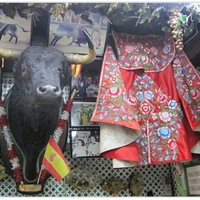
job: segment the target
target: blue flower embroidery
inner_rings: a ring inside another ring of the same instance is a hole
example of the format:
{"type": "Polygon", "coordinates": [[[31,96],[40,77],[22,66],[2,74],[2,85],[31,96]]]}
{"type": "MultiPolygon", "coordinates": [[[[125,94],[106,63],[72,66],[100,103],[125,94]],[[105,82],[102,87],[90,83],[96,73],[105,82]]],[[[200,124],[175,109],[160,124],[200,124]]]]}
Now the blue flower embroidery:
{"type": "Polygon", "coordinates": [[[154,95],[153,94],[151,91],[145,91],[144,95],[146,99],[152,99],[154,95]]]}
{"type": "Polygon", "coordinates": [[[143,93],[141,92],[137,92],[136,96],[139,101],[141,101],[143,98],[143,93]]]}
{"type": "Polygon", "coordinates": [[[168,104],[170,109],[175,109],[177,106],[177,102],[175,100],[171,100],[168,104]]]}
{"type": "Polygon", "coordinates": [[[170,52],[171,48],[171,45],[167,45],[163,48],[163,52],[166,53],[170,52]]]}
{"type": "Polygon", "coordinates": [[[161,127],[163,128],[159,128],[158,131],[158,135],[163,138],[169,138],[170,136],[170,129],[167,127],[161,127]]]}
{"type": "Polygon", "coordinates": [[[184,73],[183,69],[181,68],[180,68],[176,71],[180,74],[178,75],[183,75],[184,73]]]}

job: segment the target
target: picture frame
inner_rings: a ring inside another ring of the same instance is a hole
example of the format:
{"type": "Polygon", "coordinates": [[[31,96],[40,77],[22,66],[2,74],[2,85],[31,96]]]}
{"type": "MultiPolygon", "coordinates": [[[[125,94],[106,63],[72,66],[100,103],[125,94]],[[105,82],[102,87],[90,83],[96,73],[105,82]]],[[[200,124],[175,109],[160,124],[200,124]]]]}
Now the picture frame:
{"type": "Polygon", "coordinates": [[[187,196],[200,196],[200,162],[195,163],[189,164],[188,164],[184,166],[185,181],[186,185],[187,196]]]}
{"type": "Polygon", "coordinates": [[[31,34],[32,26],[31,28],[32,21],[32,17],[30,16],[27,17],[27,19],[23,18],[17,13],[15,15],[13,19],[5,15],[2,9],[0,9],[0,28],[2,28],[5,24],[9,24],[5,31],[4,32],[0,41],[0,45],[2,48],[6,48],[17,49],[22,50],[29,46],[30,46],[31,38],[31,34]]]}
{"type": "Polygon", "coordinates": [[[104,17],[99,14],[101,13],[90,13],[89,18],[93,23],[90,24],[81,18],[81,14],[75,14],[73,10],[69,9],[64,17],[59,16],[55,19],[53,15],[50,16],[49,33],[49,46],[51,46],[60,50],[65,53],[87,54],[88,52],[88,46],[84,35],[82,31],[83,28],[87,31],[91,38],[95,47],[97,56],[103,56],[107,36],[108,26],[109,25],[108,20],[104,17]]]}
{"type": "Polygon", "coordinates": [[[74,101],[73,104],[73,106],[71,110],[70,121],[70,126],[73,127],[85,127],[89,126],[94,127],[99,127],[99,123],[95,122],[91,122],[90,120],[92,116],[95,106],[96,102],[80,102],[74,101]]]}
{"type": "Polygon", "coordinates": [[[70,130],[71,148],[71,154],[72,158],[89,157],[99,157],[100,155],[100,131],[98,130],[70,130]]]}
{"type": "Polygon", "coordinates": [[[77,78],[72,76],[71,79],[71,91],[72,93],[74,89],[76,89],[76,93],[75,94],[74,99],[90,100],[96,100],[96,99],[98,95],[99,88],[100,72],[96,71],[97,72],[85,72],[83,70],[77,78]]]}

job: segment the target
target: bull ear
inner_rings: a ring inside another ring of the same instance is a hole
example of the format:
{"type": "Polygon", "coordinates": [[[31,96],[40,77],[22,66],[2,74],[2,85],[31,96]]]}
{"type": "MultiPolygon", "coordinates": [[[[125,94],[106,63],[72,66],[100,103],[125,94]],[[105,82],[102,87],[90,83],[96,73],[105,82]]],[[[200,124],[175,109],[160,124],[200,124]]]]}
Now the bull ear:
{"type": "MultiPolygon", "coordinates": [[[[18,58],[21,53],[21,50],[8,49],[0,48],[0,57],[5,59],[14,60],[18,58]]],[[[10,24],[5,24],[0,30],[0,41],[2,37],[2,36],[4,32],[8,26],[10,24]]]]}
{"type": "Polygon", "coordinates": [[[96,56],[96,52],[94,48],[94,46],[89,35],[86,30],[82,29],[84,35],[87,41],[88,45],[88,53],[87,55],[71,54],[65,54],[66,58],[67,56],[67,61],[72,64],[88,64],[94,61],[94,60],[96,56]]]}

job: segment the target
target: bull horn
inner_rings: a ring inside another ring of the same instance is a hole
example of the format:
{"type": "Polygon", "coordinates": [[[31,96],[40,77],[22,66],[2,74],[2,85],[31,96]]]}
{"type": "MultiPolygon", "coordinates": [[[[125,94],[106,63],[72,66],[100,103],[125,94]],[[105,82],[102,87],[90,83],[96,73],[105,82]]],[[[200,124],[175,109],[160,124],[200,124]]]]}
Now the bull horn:
{"type": "Polygon", "coordinates": [[[88,53],[87,55],[71,54],[65,54],[67,58],[67,61],[72,64],[88,64],[95,60],[96,54],[96,50],[95,52],[94,46],[91,40],[89,35],[86,30],[82,29],[84,35],[87,41],[88,45],[88,53]]]}
{"type": "MultiPolygon", "coordinates": [[[[10,60],[14,60],[18,58],[21,53],[21,50],[8,49],[0,48],[0,58],[8,59],[10,60]]],[[[1,38],[4,32],[8,26],[10,24],[5,24],[0,30],[0,41],[1,39],[1,38]]]]}

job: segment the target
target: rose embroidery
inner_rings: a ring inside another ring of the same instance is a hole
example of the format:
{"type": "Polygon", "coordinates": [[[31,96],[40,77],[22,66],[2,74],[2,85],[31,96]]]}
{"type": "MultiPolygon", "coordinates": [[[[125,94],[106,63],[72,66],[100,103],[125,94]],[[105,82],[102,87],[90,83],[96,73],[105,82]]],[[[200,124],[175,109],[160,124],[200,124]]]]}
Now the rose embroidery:
{"type": "Polygon", "coordinates": [[[111,82],[113,83],[117,82],[118,78],[116,76],[112,76],[110,79],[111,82]]]}
{"type": "Polygon", "coordinates": [[[144,102],[141,107],[140,109],[141,109],[142,114],[146,115],[147,114],[150,112],[151,108],[148,103],[144,102]]]}
{"type": "Polygon", "coordinates": [[[171,149],[175,149],[177,147],[177,143],[175,139],[170,139],[168,142],[168,147],[171,149]]]}
{"type": "Polygon", "coordinates": [[[167,98],[167,96],[163,94],[161,94],[157,97],[157,101],[161,103],[162,103],[166,102],[167,98]]]}
{"type": "Polygon", "coordinates": [[[133,52],[133,47],[130,45],[126,45],[125,48],[125,52],[129,53],[133,52]]]}
{"type": "Polygon", "coordinates": [[[108,90],[108,95],[112,97],[113,98],[114,98],[118,97],[121,93],[121,91],[122,93],[121,88],[113,87],[108,90]]]}
{"type": "Polygon", "coordinates": [[[151,47],[150,50],[155,56],[156,54],[157,56],[158,52],[157,48],[153,47],[151,47]]]}
{"type": "Polygon", "coordinates": [[[194,98],[195,100],[199,98],[199,91],[197,90],[191,90],[190,92],[193,100],[194,98]]]}
{"type": "Polygon", "coordinates": [[[168,112],[164,111],[165,112],[159,112],[160,119],[165,122],[166,122],[170,121],[172,114],[168,112]]]}

